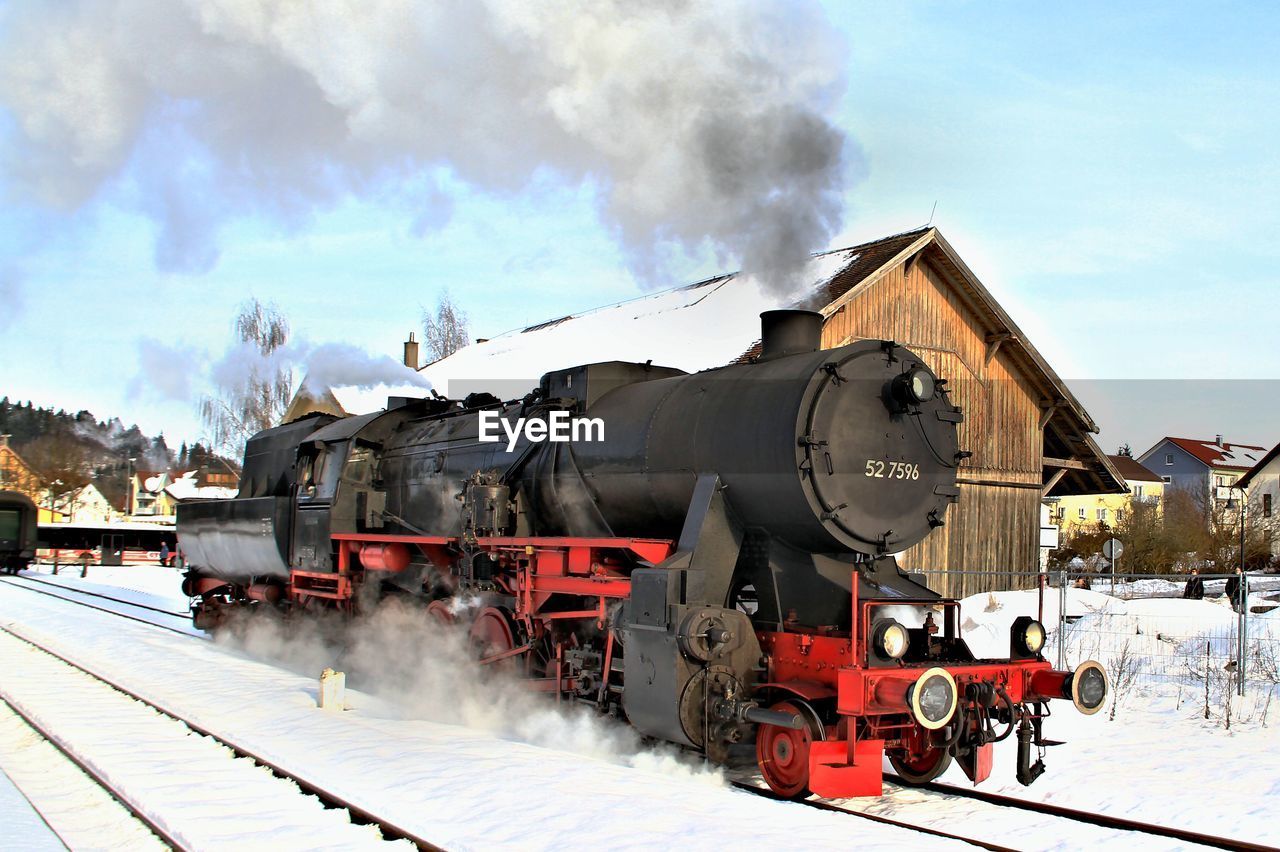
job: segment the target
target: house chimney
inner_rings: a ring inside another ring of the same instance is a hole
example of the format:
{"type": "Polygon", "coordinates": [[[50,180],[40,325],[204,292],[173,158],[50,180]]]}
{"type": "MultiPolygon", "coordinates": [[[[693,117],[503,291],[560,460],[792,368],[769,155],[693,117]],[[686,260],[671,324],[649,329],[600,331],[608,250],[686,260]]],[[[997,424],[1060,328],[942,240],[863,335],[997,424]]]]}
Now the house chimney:
{"type": "Polygon", "coordinates": [[[419,344],[415,339],[414,333],[410,332],[408,340],[404,344],[404,350],[403,363],[407,367],[416,371],[419,367],[419,344]]]}
{"type": "Polygon", "coordinates": [[[1223,435],[1219,434],[1215,436],[1215,442],[1218,447],[1223,447],[1224,445],[1223,439],[1223,435]]]}
{"type": "Polygon", "coordinates": [[[0,448],[8,447],[9,445],[10,434],[0,434],[0,448]]]}

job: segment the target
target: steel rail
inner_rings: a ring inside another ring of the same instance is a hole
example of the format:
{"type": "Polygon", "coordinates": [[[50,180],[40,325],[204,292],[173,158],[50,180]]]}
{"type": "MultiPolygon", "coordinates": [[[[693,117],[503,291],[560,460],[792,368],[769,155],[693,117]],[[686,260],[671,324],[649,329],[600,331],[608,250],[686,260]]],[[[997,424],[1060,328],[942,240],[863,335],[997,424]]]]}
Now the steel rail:
{"type": "Polygon", "coordinates": [[[1,578],[8,585],[34,593],[41,594],[60,600],[138,622],[155,628],[164,630],[201,641],[201,637],[184,630],[152,621],[133,615],[62,595],[21,583],[14,583],[12,576],[1,578]]]}
{"type": "Polygon", "coordinates": [[[267,769],[277,776],[293,782],[303,791],[316,797],[328,807],[347,810],[356,822],[377,825],[387,840],[405,839],[413,843],[420,849],[429,852],[442,852],[441,848],[418,836],[410,830],[382,818],[362,807],[286,769],[233,740],[191,720],[179,713],[66,656],[24,636],[1,624],[0,631],[80,671],[160,713],[185,725],[194,732],[207,737],[227,747],[238,757],[246,758],[267,769]]]}
{"type": "Polygon", "coordinates": [[[98,592],[84,590],[76,587],[53,582],[24,574],[14,575],[22,580],[65,590],[77,594],[95,597],[182,619],[191,619],[191,612],[175,612],[125,599],[118,598],[98,592]]]}
{"type": "Polygon", "coordinates": [[[790,801],[800,805],[843,814],[915,832],[960,842],[995,852],[1018,852],[1014,848],[929,827],[902,821],[887,817],[845,808],[820,800],[808,799],[793,800],[778,795],[771,790],[740,781],[731,780],[730,784],[739,789],[776,801],[790,801]]]}
{"type": "Polygon", "coordinates": [[[145,810],[126,793],[111,783],[105,775],[79,757],[63,739],[40,723],[0,688],[0,700],[42,738],[56,749],[87,776],[170,848],[184,852],[190,848],[179,842],[147,814],[145,810]]]}
{"type": "Polygon", "coordinates": [[[907,785],[898,775],[885,772],[884,779],[903,786],[972,799],[990,804],[1058,817],[1101,827],[1160,836],[1191,843],[1223,849],[1245,852],[1274,852],[1276,847],[1235,839],[1206,834],[1199,832],[1087,811],[1060,805],[1024,800],[1009,796],[933,782],[920,785],[907,785]]]}

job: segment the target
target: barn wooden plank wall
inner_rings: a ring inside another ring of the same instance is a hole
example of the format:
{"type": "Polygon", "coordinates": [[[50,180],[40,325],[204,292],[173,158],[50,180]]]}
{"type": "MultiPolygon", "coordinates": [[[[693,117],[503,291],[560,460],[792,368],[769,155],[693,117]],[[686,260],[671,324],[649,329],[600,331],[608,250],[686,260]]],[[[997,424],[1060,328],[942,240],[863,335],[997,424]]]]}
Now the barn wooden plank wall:
{"type": "Polygon", "coordinates": [[[953,401],[960,406],[966,418],[959,431],[960,447],[974,454],[961,464],[960,502],[949,509],[945,526],[900,557],[903,567],[916,570],[964,572],[968,571],[997,572],[984,576],[950,573],[941,588],[935,579],[931,584],[938,590],[958,597],[1003,586],[1033,584],[1039,556],[1039,516],[1043,463],[1043,430],[1040,424],[1041,394],[989,339],[991,331],[983,326],[958,289],[929,261],[927,249],[905,264],[899,264],[853,293],[851,299],[829,316],[824,328],[823,347],[833,347],[859,339],[892,339],[913,349],[938,375],[947,379],[953,401]]]}

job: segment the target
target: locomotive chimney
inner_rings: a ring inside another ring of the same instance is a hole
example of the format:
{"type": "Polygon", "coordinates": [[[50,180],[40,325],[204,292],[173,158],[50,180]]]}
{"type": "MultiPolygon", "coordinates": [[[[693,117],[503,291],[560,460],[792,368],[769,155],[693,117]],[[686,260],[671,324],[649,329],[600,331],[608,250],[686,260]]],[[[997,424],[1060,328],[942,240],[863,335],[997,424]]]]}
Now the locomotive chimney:
{"type": "Polygon", "coordinates": [[[804,310],[773,310],[760,313],[761,321],[762,349],[758,360],[762,362],[785,356],[816,351],[820,348],[823,323],[824,319],[821,313],[804,310]]]}
{"type": "Polygon", "coordinates": [[[414,333],[410,331],[409,338],[404,344],[404,350],[403,363],[407,367],[416,371],[419,367],[419,344],[415,339],[414,333]]]}

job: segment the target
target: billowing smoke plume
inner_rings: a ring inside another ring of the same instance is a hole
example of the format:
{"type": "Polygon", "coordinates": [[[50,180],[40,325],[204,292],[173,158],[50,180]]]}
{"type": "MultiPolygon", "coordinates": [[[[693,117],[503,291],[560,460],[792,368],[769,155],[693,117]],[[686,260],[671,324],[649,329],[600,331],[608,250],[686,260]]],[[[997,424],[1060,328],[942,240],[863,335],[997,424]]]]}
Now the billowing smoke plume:
{"type": "Polygon", "coordinates": [[[289,341],[265,356],[254,344],[242,343],[231,347],[212,364],[211,375],[214,385],[220,388],[235,388],[251,376],[260,378],[274,375],[283,369],[300,375],[304,388],[319,392],[336,387],[355,387],[366,389],[382,384],[393,385],[413,385],[429,391],[432,384],[416,371],[384,354],[374,355],[352,345],[335,343],[313,344],[305,340],[289,341]]]}
{"type": "Polygon", "coordinates": [[[301,386],[315,393],[338,387],[372,388],[380,385],[421,387],[426,396],[432,386],[422,375],[385,354],[371,354],[353,345],[336,343],[314,344],[305,340],[290,341],[266,356],[254,344],[238,343],[219,354],[212,355],[193,348],[174,346],[145,338],[138,342],[140,372],[130,384],[130,396],[146,394],[162,399],[190,402],[204,389],[219,392],[235,391],[253,378],[263,379],[285,370],[300,378],[301,386]]]}
{"type": "Polygon", "coordinates": [[[43,202],[71,211],[106,192],[130,200],[158,222],[157,263],[166,270],[203,272],[218,261],[218,228],[237,216],[266,216],[289,227],[349,194],[389,196],[412,206],[407,229],[438,228],[451,209],[438,178],[497,193],[518,191],[537,173],[596,188],[603,218],[625,249],[636,274],[653,279],[672,252],[713,251],[751,271],[780,274],[829,241],[839,223],[847,141],[828,119],[842,90],[842,49],[813,3],[778,0],[566,0],[552,4],[516,0],[380,0],[335,4],[248,2],[244,0],[72,0],[8,8],[0,47],[0,100],[12,114],[18,133],[6,164],[13,180],[43,202]]]}

